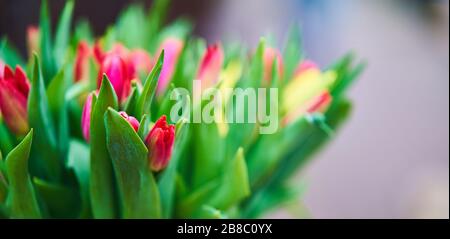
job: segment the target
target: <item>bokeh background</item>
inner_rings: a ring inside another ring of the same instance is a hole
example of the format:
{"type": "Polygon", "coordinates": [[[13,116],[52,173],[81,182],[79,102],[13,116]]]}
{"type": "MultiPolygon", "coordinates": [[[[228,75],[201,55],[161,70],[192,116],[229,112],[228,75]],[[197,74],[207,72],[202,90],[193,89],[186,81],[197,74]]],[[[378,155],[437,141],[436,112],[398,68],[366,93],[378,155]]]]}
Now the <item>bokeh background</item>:
{"type": "MultiPolygon", "coordinates": [[[[204,37],[211,43],[219,40],[241,41],[250,47],[255,47],[260,36],[273,36],[278,46],[282,46],[288,30],[293,23],[298,23],[302,28],[307,56],[324,66],[351,50],[369,63],[365,72],[349,93],[355,104],[353,115],[332,143],[302,170],[296,179],[308,185],[300,204],[305,207],[304,217],[320,218],[449,218],[449,1],[389,0],[343,0],[339,1],[329,0],[173,0],[168,19],[184,16],[192,19],[195,24],[195,34],[204,37]]],[[[0,0],[0,35],[8,35],[22,53],[26,55],[25,40],[25,29],[30,24],[37,24],[39,12],[39,0],[0,0]]],[[[77,0],[75,10],[75,18],[83,16],[91,21],[97,34],[101,34],[125,6],[134,1],[126,0],[77,0]]],[[[64,0],[50,0],[51,14],[55,23],[64,4],[64,0]]],[[[294,217],[287,209],[271,213],[266,217],[285,218],[294,217]]],[[[150,6],[152,1],[140,1],[150,6]]]]}

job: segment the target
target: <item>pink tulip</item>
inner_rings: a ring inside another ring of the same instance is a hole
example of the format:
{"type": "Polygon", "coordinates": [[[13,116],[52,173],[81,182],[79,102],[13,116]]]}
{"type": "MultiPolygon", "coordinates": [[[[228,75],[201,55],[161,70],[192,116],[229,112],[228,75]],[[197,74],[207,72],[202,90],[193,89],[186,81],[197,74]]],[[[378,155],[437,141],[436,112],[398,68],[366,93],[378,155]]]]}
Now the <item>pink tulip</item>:
{"type": "Polygon", "coordinates": [[[82,114],[81,120],[82,132],[84,137],[87,142],[89,142],[90,138],[90,123],[92,106],[92,102],[93,94],[99,95],[98,94],[98,92],[94,92],[96,93],[90,93],[86,99],[83,109],[82,114]]]}
{"type": "Polygon", "coordinates": [[[98,88],[100,88],[104,72],[107,75],[117,95],[120,102],[124,102],[128,96],[130,92],[131,86],[131,81],[129,77],[126,63],[124,59],[120,55],[116,54],[107,54],[103,59],[98,76],[97,81],[98,88]]]}
{"type": "Polygon", "coordinates": [[[122,117],[128,121],[135,131],[136,132],[138,131],[140,123],[139,122],[135,117],[131,116],[129,116],[126,112],[122,111],[118,113],[122,116],[122,117]]]}
{"type": "Polygon", "coordinates": [[[222,66],[224,59],[224,55],[223,50],[220,44],[215,44],[208,47],[202,59],[199,70],[197,74],[197,79],[201,81],[203,90],[204,89],[211,87],[215,85],[219,79],[219,77],[222,66]]]}
{"type": "Polygon", "coordinates": [[[128,69],[130,77],[134,78],[138,78],[140,72],[145,72],[143,73],[147,74],[151,71],[153,67],[153,63],[151,58],[149,54],[144,50],[140,49],[135,49],[128,54],[128,69]]]}
{"type": "Polygon", "coordinates": [[[160,75],[157,88],[157,93],[160,94],[164,92],[168,86],[175,70],[176,65],[184,45],[184,43],[182,40],[175,38],[168,38],[163,41],[158,52],[158,55],[164,49],[164,63],[160,75]]]}
{"type": "Polygon", "coordinates": [[[18,135],[23,135],[27,133],[29,129],[27,106],[27,99],[29,94],[30,86],[29,81],[25,73],[20,66],[17,65],[14,73],[10,67],[0,63],[0,80],[0,111],[8,128],[14,133],[18,135]]]}
{"type": "Polygon", "coordinates": [[[164,114],[155,124],[144,141],[147,146],[149,151],[148,157],[151,170],[156,171],[160,171],[168,165],[173,149],[175,134],[175,130],[174,125],[168,125],[166,120],[166,116],[164,114]]]}

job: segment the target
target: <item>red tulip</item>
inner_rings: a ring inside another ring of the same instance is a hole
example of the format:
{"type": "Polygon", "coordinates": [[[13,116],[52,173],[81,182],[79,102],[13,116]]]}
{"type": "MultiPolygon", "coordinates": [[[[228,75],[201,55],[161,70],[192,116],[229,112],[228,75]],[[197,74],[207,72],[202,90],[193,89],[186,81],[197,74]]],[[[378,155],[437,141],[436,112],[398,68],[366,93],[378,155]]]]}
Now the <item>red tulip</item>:
{"type": "Polygon", "coordinates": [[[264,50],[263,62],[264,66],[264,71],[263,78],[266,84],[271,82],[273,71],[273,65],[276,58],[276,67],[278,75],[281,77],[283,73],[283,63],[281,54],[277,49],[271,48],[269,47],[264,50]]]}
{"type": "Polygon", "coordinates": [[[106,55],[103,60],[101,64],[100,69],[98,76],[97,81],[98,88],[100,88],[104,72],[107,75],[117,95],[120,102],[124,102],[128,96],[130,92],[131,86],[131,80],[128,75],[127,65],[123,58],[120,55],[111,53],[106,55]]]}
{"type": "Polygon", "coordinates": [[[8,128],[14,133],[18,135],[23,135],[27,133],[29,129],[27,106],[27,100],[30,88],[30,85],[27,76],[20,66],[17,65],[14,73],[10,67],[0,63],[0,80],[0,111],[8,128]]]}
{"type": "Polygon", "coordinates": [[[148,157],[151,170],[155,171],[159,171],[163,169],[168,165],[173,149],[174,140],[175,136],[175,132],[174,125],[168,125],[166,120],[166,116],[164,114],[155,124],[149,133],[145,140],[145,143],[149,149],[149,153],[148,157]]]}
{"type": "Polygon", "coordinates": [[[170,81],[175,70],[176,65],[179,57],[183,48],[184,44],[182,40],[175,38],[168,38],[163,41],[158,52],[164,51],[164,63],[160,75],[157,88],[157,93],[160,94],[165,91],[170,82],[170,81]]]}
{"type": "Polygon", "coordinates": [[[138,131],[140,123],[139,122],[135,117],[131,116],[129,116],[126,112],[122,111],[118,113],[123,117],[123,118],[127,120],[136,132],[138,131]]]}
{"type": "Polygon", "coordinates": [[[82,41],[78,43],[77,49],[75,63],[74,76],[75,82],[82,80],[84,81],[88,80],[89,74],[89,58],[91,54],[91,51],[89,46],[87,42],[86,41],[82,41]]]}
{"type": "Polygon", "coordinates": [[[197,74],[197,79],[201,81],[203,90],[204,89],[214,86],[217,83],[224,59],[224,54],[222,48],[220,44],[215,44],[209,47],[208,47],[202,59],[201,64],[199,70],[197,74]]]}
{"type": "Polygon", "coordinates": [[[325,112],[327,108],[328,108],[332,101],[332,97],[328,91],[325,91],[313,99],[312,100],[308,106],[307,110],[305,110],[309,113],[320,112],[325,112]]]}

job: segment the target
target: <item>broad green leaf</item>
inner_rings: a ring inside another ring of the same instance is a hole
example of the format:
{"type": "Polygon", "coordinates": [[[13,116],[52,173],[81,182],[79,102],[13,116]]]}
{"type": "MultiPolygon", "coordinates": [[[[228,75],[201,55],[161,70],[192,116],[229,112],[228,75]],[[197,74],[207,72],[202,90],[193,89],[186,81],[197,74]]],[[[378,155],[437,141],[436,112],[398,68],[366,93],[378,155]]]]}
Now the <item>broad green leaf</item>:
{"type": "Polygon", "coordinates": [[[58,141],[58,147],[60,158],[66,159],[69,142],[69,129],[68,114],[67,110],[68,108],[68,104],[65,100],[66,93],[68,86],[67,82],[68,80],[68,75],[63,67],[60,71],[53,79],[50,83],[47,89],[47,95],[49,107],[56,127],[56,134],[58,141]]]}
{"type": "Polygon", "coordinates": [[[57,143],[53,120],[49,107],[42,74],[38,57],[35,54],[34,58],[33,79],[31,84],[31,88],[28,100],[28,116],[30,128],[34,128],[34,142],[32,146],[32,157],[30,162],[33,175],[44,179],[48,179],[51,181],[60,179],[62,167],[58,157],[57,143]]]}
{"type": "Polygon", "coordinates": [[[44,79],[45,86],[49,84],[50,79],[52,79],[56,71],[55,61],[52,46],[53,48],[51,29],[49,12],[47,0],[42,0],[41,5],[40,20],[39,24],[40,34],[40,44],[42,59],[42,68],[44,79]]]}
{"type": "Polygon", "coordinates": [[[158,82],[159,77],[162,67],[164,59],[164,51],[162,51],[156,63],[147,78],[141,94],[137,103],[136,110],[136,116],[139,117],[144,114],[150,115],[150,107],[156,91],[156,87],[158,82]]]}
{"type": "Polygon", "coordinates": [[[192,142],[194,151],[193,166],[193,183],[194,189],[217,177],[223,170],[225,155],[225,141],[220,134],[216,123],[205,124],[192,124],[195,142],[192,142]]]}
{"type": "Polygon", "coordinates": [[[131,5],[120,15],[116,26],[118,39],[119,41],[124,43],[126,47],[131,48],[144,48],[145,44],[145,36],[147,28],[147,23],[145,14],[142,6],[138,5],[131,5]],[[141,27],[135,27],[139,25],[141,27]]]}
{"type": "Polygon", "coordinates": [[[148,45],[145,47],[151,52],[156,51],[159,32],[164,22],[166,16],[170,1],[168,0],[157,0],[153,2],[152,7],[147,15],[148,21],[147,30],[146,32],[145,41],[148,45]]]}
{"type": "Polygon", "coordinates": [[[86,40],[88,43],[92,44],[94,40],[93,33],[93,32],[88,21],[85,19],[81,19],[76,23],[73,37],[73,41],[72,44],[76,44],[82,40],[86,40]]]}
{"type": "Polygon", "coordinates": [[[108,149],[110,155],[113,163],[117,183],[121,200],[122,218],[159,218],[161,215],[161,209],[159,191],[152,173],[148,164],[148,150],[140,138],[129,123],[116,111],[110,108],[105,115],[106,134],[108,149]]]}
{"type": "Polygon", "coordinates": [[[118,216],[118,213],[116,209],[117,204],[112,163],[107,149],[106,138],[106,134],[104,120],[104,115],[109,106],[116,109],[118,108],[118,99],[110,82],[106,75],[104,74],[99,94],[95,103],[93,102],[92,107],[90,127],[90,158],[90,188],[91,202],[94,218],[114,218],[118,216]]]}
{"type": "Polygon", "coordinates": [[[68,167],[74,170],[78,183],[80,188],[82,201],[80,217],[83,218],[87,218],[92,216],[91,213],[89,197],[89,189],[90,167],[90,153],[89,146],[86,144],[77,140],[71,140],[69,149],[68,154],[68,167]]]}
{"type": "Polygon", "coordinates": [[[34,178],[33,181],[37,191],[38,191],[40,196],[44,201],[49,213],[52,218],[75,218],[78,216],[81,205],[81,199],[79,194],[74,189],[54,183],[47,182],[38,178],[34,178]]]}
{"type": "Polygon", "coordinates": [[[165,26],[160,33],[158,37],[160,42],[169,37],[174,37],[176,38],[185,40],[190,32],[192,31],[192,24],[187,20],[181,18],[177,20],[169,25],[165,26]]]}
{"type": "Polygon", "coordinates": [[[220,185],[216,192],[211,196],[207,203],[207,204],[212,206],[218,209],[227,210],[232,206],[238,203],[243,199],[250,195],[250,187],[246,163],[245,160],[243,150],[244,149],[240,148],[228,168],[225,168],[225,172],[222,176],[220,185]]]}
{"type": "Polygon", "coordinates": [[[35,193],[35,190],[32,184],[30,176],[28,172],[28,158],[29,158],[33,135],[33,131],[32,129],[19,145],[10,152],[6,159],[6,165],[9,183],[9,192],[7,200],[7,205],[12,218],[40,218],[41,214],[35,193]]]}
{"type": "Polygon", "coordinates": [[[74,5],[74,0],[70,0],[66,2],[66,3],[59,21],[56,32],[55,39],[54,51],[56,62],[58,68],[62,67],[67,49],[69,44],[70,34],[70,30],[71,24],[74,5]]]}
{"type": "Polygon", "coordinates": [[[228,165],[225,166],[221,175],[205,184],[199,188],[190,193],[187,197],[180,199],[177,205],[176,212],[177,216],[182,217],[200,217],[202,212],[202,205],[208,205],[220,210],[227,210],[232,206],[240,202],[248,196],[250,195],[250,187],[247,169],[242,149],[239,149],[234,159],[230,161],[228,165]]]}
{"type": "Polygon", "coordinates": [[[174,147],[170,161],[168,166],[161,174],[159,178],[158,184],[160,192],[163,214],[163,218],[170,218],[173,214],[173,205],[175,202],[175,188],[177,173],[178,161],[184,156],[183,153],[186,146],[187,145],[189,125],[185,119],[181,119],[176,126],[176,131],[175,138],[174,147]]]}

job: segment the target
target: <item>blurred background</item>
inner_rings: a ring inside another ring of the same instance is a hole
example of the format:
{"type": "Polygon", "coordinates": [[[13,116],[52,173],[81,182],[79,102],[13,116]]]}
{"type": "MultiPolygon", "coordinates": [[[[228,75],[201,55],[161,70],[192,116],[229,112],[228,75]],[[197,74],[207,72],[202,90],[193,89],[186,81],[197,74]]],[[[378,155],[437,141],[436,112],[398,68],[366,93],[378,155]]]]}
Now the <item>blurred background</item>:
{"type": "MultiPolygon", "coordinates": [[[[278,47],[282,47],[290,26],[297,22],[302,29],[307,57],[325,66],[351,50],[369,63],[363,75],[350,91],[349,96],[354,102],[354,113],[331,144],[302,171],[295,180],[303,181],[307,186],[301,205],[305,206],[309,218],[449,218],[449,1],[383,0],[379,1],[343,0],[339,1],[327,0],[308,1],[304,0],[173,0],[168,19],[185,16],[193,20],[195,24],[195,34],[206,38],[210,42],[221,41],[241,41],[250,47],[255,47],[260,36],[273,36],[278,47]]],[[[29,24],[38,24],[39,0],[0,0],[0,35],[8,35],[22,53],[26,55],[25,30],[29,24]]],[[[120,10],[133,1],[127,0],[77,0],[75,10],[75,18],[83,16],[92,22],[96,33],[100,34],[114,21],[120,10]]],[[[64,4],[64,0],[50,0],[51,14],[55,23],[64,4]]],[[[266,217],[285,218],[294,217],[289,212],[280,210],[266,217]]],[[[151,1],[144,1],[146,5],[151,5],[151,1]]]]}

